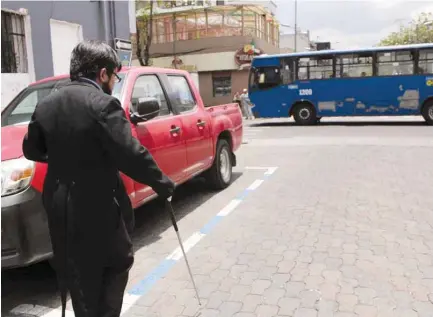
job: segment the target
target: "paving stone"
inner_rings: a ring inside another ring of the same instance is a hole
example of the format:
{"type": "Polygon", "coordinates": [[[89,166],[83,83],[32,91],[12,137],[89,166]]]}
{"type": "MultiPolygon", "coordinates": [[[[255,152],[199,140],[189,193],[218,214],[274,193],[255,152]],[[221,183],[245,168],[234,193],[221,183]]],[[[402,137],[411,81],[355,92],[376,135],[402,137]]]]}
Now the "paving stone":
{"type": "Polygon", "coordinates": [[[286,292],[284,288],[271,288],[273,287],[266,289],[264,293],[263,292],[264,303],[267,305],[277,305],[278,301],[284,296],[286,292]]]}
{"type": "Polygon", "coordinates": [[[296,263],[292,260],[282,260],[284,261],[280,261],[277,265],[278,269],[278,273],[290,273],[293,268],[294,268],[296,263]]]}
{"type": "Polygon", "coordinates": [[[219,311],[221,312],[221,316],[231,316],[235,314],[241,310],[242,306],[242,302],[238,302],[226,301],[219,307],[219,311]]]}
{"type": "Polygon", "coordinates": [[[245,296],[251,292],[251,286],[241,285],[235,285],[231,290],[229,300],[232,301],[236,301],[241,302],[244,300],[245,296]]]}
{"type": "Polygon", "coordinates": [[[354,312],[355,307],[358,303],[358,297],[354,295],[346,294],[339,294],[337,295],[337,299],[339,306],[339,311],[346,312],[344,311],[350,312],[354,312]]]}
{"type": "Polygon", "coordinates": [[[355,313],[360,317],[376,317],[377,315],[377,308],[373,306],[361,305],[356,305],[355,308],[355,313]]]}
{"type": "Polygon", "coordinates": [[[213,309],[218,309],[221,305],[221,304],[226,301],[230,298],[230,294],[231,293],[218,290],[211,294],[208,300],[207,307],[213,309]]]}
{"type": "Polygon", "coordinates": [[[300,292],[299,297],[301,300],[301,306],[305,308],[314,308],[316,304],[320,299],[321,295],[319,291],[317,290],[305,290],[300,292]]]}
{"type": "Polygon", "coordinates": [[[252,313],[244,312],[239,312],[235,314],[234,317],[256,317],[256,314],[252,313]]]}
{"type": "Polygon", "coordinates": [[[301,301],[299,298],[282,297],[278,302],[279,309],[278,313],[279,315],[283,315],[292,316],[296,310],[300,307],[301,301]]]}
{"type": "Polygon", "coordinates": [[[317,317],[317,311],[315,309],[305,308],[299,308],[295,313],[294,317],[317,317]]]}
{"type": "Polygon", "coordinates": [[[271,283],[271,281],[269,280],[257,280],[253,282],[252,287],[251,294],[256,294],[260,295],[264,294],[265,290],[270,287],[271,283]]]}
{"type": "Polygon", "coordinates": [[[276,315],[278,312],[279,307],[278,306],[270,305],[259,305],[256,310],[255,312],[257,317],[267,317],[276,315]]]}
{"type": "Polygon", "coordinates": [[[249,294],[244,298],[243,305],[241,311],[250,312],[254,312],[256,309],[258,305],[262,305],[264,302],[264,300],[263,296],[259,295],[255,295],[249,294]]]}
{"type": "Polygon", "coordinates": [[[305,283],[301,282],[288,282],[285,287],[286,291],[286,296],[289,297],[298,297],[301,291],[305,290],[305,283]]]}

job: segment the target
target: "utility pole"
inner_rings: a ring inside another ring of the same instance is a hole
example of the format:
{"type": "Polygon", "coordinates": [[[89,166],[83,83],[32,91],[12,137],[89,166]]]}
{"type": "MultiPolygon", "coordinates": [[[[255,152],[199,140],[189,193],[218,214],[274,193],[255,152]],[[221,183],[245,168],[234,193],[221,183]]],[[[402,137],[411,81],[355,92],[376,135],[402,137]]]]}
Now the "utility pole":
{"type": "Polygon", "coordinates": [[[177,65],[176,48],[176,36],[177,38],[176,29],[176,15],[174,12],[172,19],[173,23],[172,21],[173,40],[173,58],[174,68],[177,69],[177,65]]]}
{"type": "Polygon", "coordinates": [[[295,28],[294,45],[294,51],[297,52],[297,33],[298,35],[297,29],[298,31],[297,24],[297,0],[295,0],[295,23],[294,28],[295,28]]]}
{"type": "Polygon", "coordinates": [[[102,7],[102,13],[104,29],[104,39],[106,43],[112,47],[114,47],[113,39],[112,35],[112,25],[110,21],[111,20],[110,18],[111,14],[110,12],[111,8],[109,5],[108,1],[101,1],[100,3],[102,7]]]}

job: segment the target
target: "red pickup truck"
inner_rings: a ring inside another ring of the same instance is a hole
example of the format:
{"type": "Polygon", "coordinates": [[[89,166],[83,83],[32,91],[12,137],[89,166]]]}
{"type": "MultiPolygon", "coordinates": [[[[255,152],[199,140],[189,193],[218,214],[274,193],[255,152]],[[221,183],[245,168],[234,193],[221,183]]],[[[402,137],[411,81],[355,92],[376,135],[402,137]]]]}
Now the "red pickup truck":
{"type": "MultiPolygon", "coordinates": [[[[232,182],[232,167],[236,165],[235,151],[241,146],[243,133],[242,116],[237,104],[228,104],[210,107],[205,107],[198,91],[188,72],[179,70],[144,67],[132,67],[123,69],[119,76],[121,80],[114,88],[113,95],[121,101],[132,128],[133,134],[152,154],[160,167],[176,184],[184,183],[199,174],[203,174],[214,188],[223,189],[232,182]]],[[[22,156],[22,141],[32,114],[38,101],[69,82],[68,76],[57,76],[36,82],[19,93],[2,112],[1,186],[2,268],[8,268],[24,266],[50,258],[52,254],[46,216],[42,206],[41,193],[46,171],[46,165],[29,161],[22,156]]],[[[135,209],[157,196],[150,187],[138,183],[126,176],[122,175],[128,194],[135,209]]]]}

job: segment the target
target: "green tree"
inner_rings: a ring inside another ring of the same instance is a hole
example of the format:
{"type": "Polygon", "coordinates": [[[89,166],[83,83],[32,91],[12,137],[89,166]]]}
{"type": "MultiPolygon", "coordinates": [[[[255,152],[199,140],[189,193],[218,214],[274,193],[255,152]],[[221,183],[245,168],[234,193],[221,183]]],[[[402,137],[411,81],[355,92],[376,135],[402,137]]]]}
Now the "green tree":
{"type": "Polygon", "coordinates": [[[406,44],[425,43],[433,43],[433,13],[422,13],[416,18],[412,20],[409,24],[405,26],[401,25],[399,31],[392,33],[382,40],[379,44],[381,46],[402,45],[406,44]]]}

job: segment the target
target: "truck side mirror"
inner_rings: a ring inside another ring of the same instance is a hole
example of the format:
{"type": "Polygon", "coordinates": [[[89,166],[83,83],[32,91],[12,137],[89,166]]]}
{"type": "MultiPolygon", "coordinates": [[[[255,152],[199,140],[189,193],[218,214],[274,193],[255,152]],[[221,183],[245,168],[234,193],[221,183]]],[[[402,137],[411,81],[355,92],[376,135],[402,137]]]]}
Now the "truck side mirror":
{"type": "Polygon", "coordinates": [[[135,99],[133,99],[131,105],[131,109],[130,114],[132,122],[136,124],[136,123],[150,120],[158,116],[160,111],[160,103],[156,98],[152,97],[144,97],[135,99]]]}

